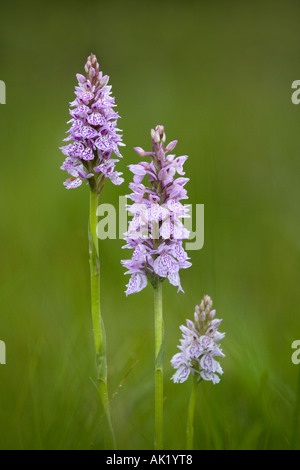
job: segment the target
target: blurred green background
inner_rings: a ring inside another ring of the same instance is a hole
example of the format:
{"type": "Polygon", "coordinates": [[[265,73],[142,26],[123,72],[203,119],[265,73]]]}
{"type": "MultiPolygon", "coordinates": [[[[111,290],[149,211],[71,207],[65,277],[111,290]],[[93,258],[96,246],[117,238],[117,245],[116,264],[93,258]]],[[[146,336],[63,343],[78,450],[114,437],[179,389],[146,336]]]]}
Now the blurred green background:
{"type": "MultiPolygon", "coordinates": [[[[87,187],[67,192],[62,184],[66,174],[59,169],[64,157],[59,150],[68,127],[68,103],[74,98],[75,73],[81,73],[90,51],[96,54],[103,72],[109,76],[118,107],[126,146],[118,170],[124,172],[125,182],[120,188],[106,182],[101,202],[117,204],[119,196],[127,193],[132,176],[126,166],[139,160],[132,147],[150,148],[150,128],[164,123],[168,140],[179,139],[176,155],[190,155],[185,166],[190,204],[205,204],[205,243],[202,250],[189,252],[193,266],[181,275],[184,294],[177,294],[174,287],[164,283],[164,309],[166,336],[165,373],[165,449],[184,449],[186,412],[192,382],[176,385],[169,380],[173,372],[169,362],[180,339],[179,325],[193,316],[194,307],[206,293],[212,296],[226,336],[222,346],[227,358],[221,360],[224,373],[220,384],[202,383],[198,391],[195,444],[197,449],[277,449],[300,448],[300,431],[296,436],[298,366],[291,362],[293,340],[300,339],[299,307],[300,303],[300,227],[299,206],[300,142],[299,138],[300,108],[291,103],[291,83],[300,78],[300,55],[299,1],[156,1],[0,1],[0,77],[7,85],[7,104],[0,106],[0,141],[1,163],[0,200],[1,220],[0,243],[0,339],[6,342],[8,364],[0,366],[0,449],[103,449],[104,443],[94,384],[94,352],[90,308],[87,228],[89,199],[87,187]]],[[[153,293],[151,286],[140,293],[126,298],[124,292],[128,279],[119,260],[130,256],[122,240],[105,240],[101,242],[102,310],[107,332],[111,408],[119,449],[152,449],[154,421],[153,413],[154,397],[153,293]]]]}

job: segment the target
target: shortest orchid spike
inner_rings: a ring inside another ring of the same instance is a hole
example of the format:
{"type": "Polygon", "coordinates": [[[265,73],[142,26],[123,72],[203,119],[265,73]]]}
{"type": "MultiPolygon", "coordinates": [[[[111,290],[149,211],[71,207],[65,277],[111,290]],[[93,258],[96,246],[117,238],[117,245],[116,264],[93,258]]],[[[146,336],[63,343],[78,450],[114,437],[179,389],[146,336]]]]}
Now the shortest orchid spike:
{"type": "Polygon", "coordinates": [[[216,313],[212,308],[212,300],[207,294],[202,300],[200,305],[195,306],[194,321],[188,320],[186,322],[187,326],[181,325],[180,329],[182,332],[182,338],[178,347],[180,352],[175,354],[171,360],[171,365],[176,371],[172,377],[173,383],[181,383],[187,380],[190,374],[198,376],[198,382],[202,379],[206,381],[212,381],[214,385],[220,382],[220,377],[223,373],[221,366],[215,357],[225,357],[222,350],[218,344],[220,340],[224,338],[225,334],[218,331],[218,328],[222,320],[214,318],[216,313]]]}

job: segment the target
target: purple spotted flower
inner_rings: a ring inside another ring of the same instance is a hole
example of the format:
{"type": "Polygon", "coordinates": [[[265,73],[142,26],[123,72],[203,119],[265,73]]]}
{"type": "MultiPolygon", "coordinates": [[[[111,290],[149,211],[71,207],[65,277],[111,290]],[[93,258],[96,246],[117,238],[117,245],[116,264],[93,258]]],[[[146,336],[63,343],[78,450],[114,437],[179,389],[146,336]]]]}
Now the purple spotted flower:
{"type": "Polygon", "coordinates": [[[148,161],[144,161],[136,164],[129,165],[129,169],[134,174],[133,181],[129,186],[132,192],[128,197],[134,202],[126,208],[133,216],[125,235],[127,243],[124,248],[134,249],[131,260],[123,260],[122,264],[128,269],[126,273],[131,275],[126,291],[126,295],[138,292],[146,287],[148,280],[155,287],[160,282],[167,278],[171,284],[178,287],[178,291],[183,291],[181,285],[179,271],[192,265],[183,247],[183,241],[189,237],[189,231],[184,227],[182,219],[188,216],[188,208],[181,203],[181,199],[187,199],[187,192],[184,186],[190,180],[184,177],[183,165],[188,157],[171,154],[178,141],[173,141],[165,145],[166,138],[163,125],[151,130],[152,152],[147,152],[138,146],[134,149],[140,157],[150,157],[148,161]],[[146,176],[149,183],[147,187],[143,182],[146,176]]]}
{"type": "Polygon", "coordinates": [[[91,54],[88,58],[85,68],[86,76],[77,73],[78,84],[75,88],[76,99],[70,105],[70,112],[71,116],[69,134],[64,140],[68,144],[61,147],[62,153],[67,157],[60,169],[67,171],[70,176],[64,183],[67,189],[75,188],[81,185],[84,180],[89,184],[92,190],[96,190],[99,194],[107,177],[111,180],[113,184],[118,185],[123,182],[122,174],[115,170],[115,165],[122,156],[118,147],[123,145],[122,136],[118,134],[117,121],[120,116],[114,109],[116,100],[111,96],[111,88],[108,84],[109,77],[102,75],[95,55],[91,54]],[[113,152],[117,158],[111,158],[113,152]]]}
{"type": "Polygon", "coordinates": [[[186,320],[187,326],[182,325],[180,328],[182,332],[182,338],[178,347],[180,352],[174,355],[170,363],[176,371],[171,379],[176,383],[182,383],[189,377],[190,373],[194,374],[198,374],[200,380],[212,381],[214,384],[219,383],[223,371],[219,363],[215,358],[218,357],[224,357],[222,350],[218,344],[220,340],[224,338],[225,334],[218,331],[218,327],[223,320],[215,319],[216,311],[212,309],[212,301],[210,297],[206,295],[198,306],[195,307],[194,322],[190,320],[186,320]]]}

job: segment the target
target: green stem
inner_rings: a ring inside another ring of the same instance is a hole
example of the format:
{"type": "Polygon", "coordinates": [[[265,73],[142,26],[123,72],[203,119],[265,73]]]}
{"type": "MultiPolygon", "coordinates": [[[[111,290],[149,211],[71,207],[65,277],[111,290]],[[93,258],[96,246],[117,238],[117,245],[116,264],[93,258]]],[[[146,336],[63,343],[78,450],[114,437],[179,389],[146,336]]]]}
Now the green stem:
{"type": "Polygon", "coordinates": [[[155,325],[155,449],[159,450],[163,450],[163,373],[164,351],[164,330],[163,317],[162,294],[162,283],[159,281],[157,285],[154,289],[154,303],[155,325]]]}
{"type": "Polygon", "coordinates": [[[195,410],[196,396],[198,383],[197,378],[198,380],[198,376],[196,373],[193,378],[193,383],[192,390],[189,403],[188,411],[187,432],[187,438],[186,449],[189,450],[193,450],[194,444],[194,422],[195,410]]]}
{"type": "Polygon", "coordinates": [[[109,432],[108,444],[115,449],[115,438],[110,415],[107,381],[107,369],[106,346],[106,342],[105,331],[100,309],[100,270],[99,247],[99,240],[97,236],[97,218],[98,196],[97,191],[90,190],[90,208],[89,231],[89,247],[90,265],[91,287],[91,296],[92,316],[94,337],[97,375],[97,382],[100,401],[105,413],[109,432]]]}

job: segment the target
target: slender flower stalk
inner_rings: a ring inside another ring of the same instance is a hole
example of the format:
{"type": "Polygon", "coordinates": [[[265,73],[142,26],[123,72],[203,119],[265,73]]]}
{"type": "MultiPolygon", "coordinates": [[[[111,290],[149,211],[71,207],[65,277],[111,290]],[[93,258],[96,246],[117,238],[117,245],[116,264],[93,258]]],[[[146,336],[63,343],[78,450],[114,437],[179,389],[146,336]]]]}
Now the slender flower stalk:
{"type": "Polygon", "coordinates": [[[190,320],[186,320],[187,326],[181,325],[182,337],[180,340],[179,353],[175,354],[171,360],[171,364],[176,371],[172,377],[173,383],[181,383],[187,380],[190,374],[193,376],[193,386],[188,411],[187,434],[187,449],[192,450],[194,438],[194,419],[196,399],[197,384],[202,380],[207,381],[212,381],[214,385],[220,382],[220,377],[223,373],[221,366],[215,357],[224,357],[224,353],[218,344],[220,340],[224,338],[225,334],[218,331],[218,328],[222,320],[214,318],[217,311],[212,308],[213,304],[210,297],[206,294],[200,304],[195,307],[194,322],[190,320]]]}
{"type": "Polygon", "coordinates": [[[189,238],[189,232],[185,228],[181,220],[187,216],[188,209],[179,200],[187,198],[187,193],[183,186],[190,180],[183,178],[183,165],[188,156],[177,157],[172,152],[178,141],[173,141],[165,145],[166,138],[163,126],[158,126],[151,130],[152,152],[147,152],[138,146],[134,149],[140,157],[150,157],[150,161],[129,165],[129,169],[134,175],[133,181],[129,186],[132,192],[128,197],[134,202],[126,208],[133,216],[125,235],[126,243],[125,248],[133,249],[132,259],[121,261],[127,269],[126,273],[131,275],[126,291],[126,295],[139,292],[146,287],[149,281],[154,290],[155,343],[155,449],[163,449],[163,372],[164,350],[164,330],[162,298],[162,284],[165,279],[182,291],[179,271],[192,266],[182,245],[183,240],[189,238]],[[142,182],[148,176],[149,186],[145,186],[142,182]],[[177,172],[181,177],[175,178],[177,172]]]}
{"type": "Polygon", "coordinates": [[[187,423],[186,440],[187,444],[186,445],[186,450],[193,450],[194,436],[194,421],[195,411],[196,399],[198,384],[198,379],[196,375],[194,375],[193,380],[192,390],[189,403],[188,410],[188,419],[187,423]]]}
{"type": "Polygon", "coordinates": [[[163,373],[164,351],[164,327],[163,316],[162,293],[162,283],[158,281],[157,287],[154,288],[154,302],[155,324],[155,446],[157,450],[163,450],[163,373]]]}
{"type": "Polygon", "coordinates": [[[105,413],[108,427],[109,445],[115,449],[115,439],[111,421],[107,383],[107,359],[105,331],[100,309],[100,271],[99,240],[97,236],[97,209],[99,201],[99,196],[103,188],[106,179],[110,179],[113,184],[118,185],[123,182],[122,174],[115,170],[115,165],[122,156],[117,148],[122,145],[122,138],[118,133],[117,120],[120,116],[114,111],[115,101],[111,94],[111,86],[108,86],[109,77],[102,74],[96,56],[92,54],[88,58],[85,67],[86,76],[77,73],[78,84],[75,88],[76,99],[70,103],[71,126],[64,141],[69,143],[61,148],[66,158],[61,168],[69,173],[70,177],[64,182],[65,188],[70,189],[78,188],[84,180],[90,187],[89,245],[90,276],[91,282],[91,303],[97,374],[98,391],[101,404],[105,413]],[[117,158],[112,158],[113,152],[117,158]]]}
{"type": "Polygon", "coordinates": [[[109,447],[116,448],[115,436],[111,420],[107,381],[107,364],[106,339],[105,330],[100,307],[100,270],[99,247],[99,240],[97,236],[97,219],[98,195],[96,191],[90,191],[90,208],[89,231],[89,254],[90,268],[91,290],[91,298],[92,318],[94,338],[96,366],[96,373],[98,385],[98,392],[101,406],[104,410],[110,435],[106,435],[106,439],[109,447]]]}

